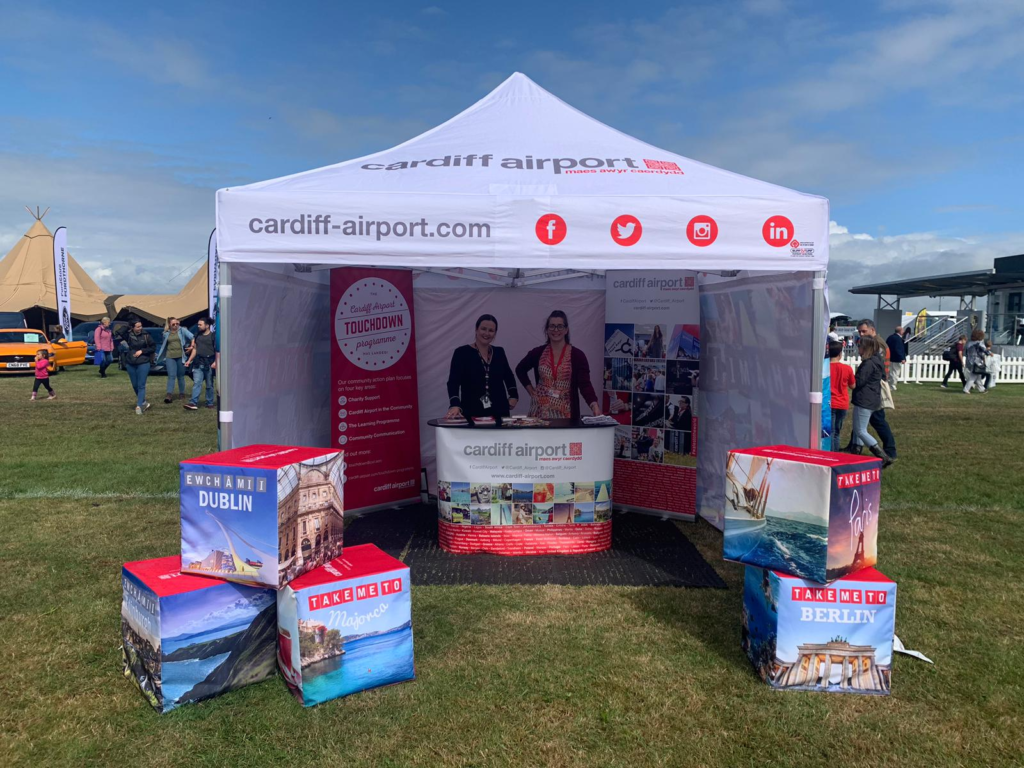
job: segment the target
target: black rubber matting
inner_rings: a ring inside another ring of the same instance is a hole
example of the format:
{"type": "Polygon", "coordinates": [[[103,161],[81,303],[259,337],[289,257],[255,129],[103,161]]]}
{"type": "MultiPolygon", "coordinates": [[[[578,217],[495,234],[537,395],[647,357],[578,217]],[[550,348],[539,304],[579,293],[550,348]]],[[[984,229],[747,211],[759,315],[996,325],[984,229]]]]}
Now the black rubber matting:
{"type": "Polygon", "coordinates": [[[611,550],[594,554],[546,556],[455,555],[441,550],[437,544],[437,513],[434,505],[419,505],[375,512],[353,518],[345,529],[344,546],[372,543],[395,557],[402,557],[412,571],[414,585],[488,585],[659,586],[706,588],[725,588],[725,583],[672,521],[634,513],[616,513],[613,518],[613,544],[611,550]]]}

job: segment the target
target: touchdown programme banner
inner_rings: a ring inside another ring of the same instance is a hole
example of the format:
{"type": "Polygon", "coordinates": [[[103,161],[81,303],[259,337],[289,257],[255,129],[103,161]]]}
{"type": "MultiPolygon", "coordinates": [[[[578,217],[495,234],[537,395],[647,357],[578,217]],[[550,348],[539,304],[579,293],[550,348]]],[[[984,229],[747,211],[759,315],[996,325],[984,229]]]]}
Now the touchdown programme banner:
{"type": "Polygon", "coordinates": [[[338,268],[331,271],[331,306],[333,312],[331,358],[332,400],[332,436],[336,445],[346,450],[347,476],[345,488],[347,509],[354,510],[419,500],[419,429],[414,336],[412,279],[410,271],[361,268],[338,268]]]}
{"type": "Polygon", "coordinates": [[[606,315],[602,410],[617,421],[614,450],[616,503],[627,508],[668,513],[691,520],[695,514],[696,453],[698,421],[696,409],[699,380],[700,336],[700,311],[696,272],[679,271],[611,271],[606,273],[606,315]]]}

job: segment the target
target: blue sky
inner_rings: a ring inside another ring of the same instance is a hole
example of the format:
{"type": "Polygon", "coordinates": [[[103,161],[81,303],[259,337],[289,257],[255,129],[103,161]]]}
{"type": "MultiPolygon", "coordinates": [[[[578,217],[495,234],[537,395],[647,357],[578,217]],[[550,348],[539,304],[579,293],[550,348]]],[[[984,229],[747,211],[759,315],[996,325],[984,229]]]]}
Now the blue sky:
{"type": "Polygon", "coordinates": [[[313,168],[392,146],[462,111],[514,71],[522,71],[567,102],[627,133],[699,161],[831,198],[833,220],[832,305],[852,312],[871,305],[844,293],[851,284],[990,266],[992,257],[1024,251],[1019,169],[1024,166],[1024,4],[1014,0],[832,4],[778,0],[686,3],[389,3],[178,3],[166,7],[131,4],[19,3],[0,0],[0,252],[5,252],[32,223],[22,205],[52,206],[48,226],[68,225],[72,254],[111,292],[170,292],[179,289],[198,265],[213,225],[213,190],[313,168]]]}

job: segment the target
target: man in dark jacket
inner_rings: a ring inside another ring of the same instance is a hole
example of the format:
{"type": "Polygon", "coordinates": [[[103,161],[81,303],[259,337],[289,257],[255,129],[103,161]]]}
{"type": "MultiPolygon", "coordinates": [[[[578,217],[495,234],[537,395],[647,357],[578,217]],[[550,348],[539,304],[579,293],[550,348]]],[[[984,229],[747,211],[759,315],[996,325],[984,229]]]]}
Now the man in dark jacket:
{"type": "Polygon", "coordinates": [[[895,391],[902,372],[902,366],[907,357],[907,346],[903,336],[903,326],[897,326],[893,334],[888,337],[885,342],[889,352],[890,364],[888,377],[888,381],[892,390],[895,391]]]}

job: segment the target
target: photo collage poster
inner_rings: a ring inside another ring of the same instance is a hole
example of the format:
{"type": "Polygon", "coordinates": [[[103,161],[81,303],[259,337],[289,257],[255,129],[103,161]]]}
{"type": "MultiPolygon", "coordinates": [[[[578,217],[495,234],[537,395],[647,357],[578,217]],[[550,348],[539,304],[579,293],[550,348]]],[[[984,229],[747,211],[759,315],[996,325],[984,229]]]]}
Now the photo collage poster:
{"type": "Polygon", "coordinates": [[[692,501],[679,508],[679,487],[693,485],[696,462],[698,414],[696,410],[700,368],[700,327],[697,273],[682,271],[613,271],[606,274],[605,356],[603,361],[602,410],[617,421],[614,447],[616,498],[623,506],[693,515],[692,501]]]}

